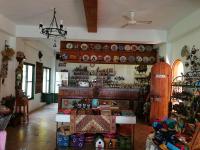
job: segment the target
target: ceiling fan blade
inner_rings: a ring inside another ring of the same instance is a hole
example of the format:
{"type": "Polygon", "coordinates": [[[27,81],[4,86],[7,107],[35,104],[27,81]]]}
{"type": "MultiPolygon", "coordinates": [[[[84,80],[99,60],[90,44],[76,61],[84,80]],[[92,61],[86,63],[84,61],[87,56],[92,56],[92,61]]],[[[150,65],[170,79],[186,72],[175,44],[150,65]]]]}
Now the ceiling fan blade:
{"type": "Polygon", "coordinates": [[[122,24],[121,28],[124,28],[130,24],[127,23],[123,25],[122,24]]]}
{"type": "Polygon", "coordinates": [[[123,16],[124,19],[129,20],[131,19],[127,16],[123,16]]]}
{"type": "Polygon", "coordinates": [[[137,20],[136,23],[139,24],[151,24],[153,22],[151,21],[145,21],[137,20]]]}

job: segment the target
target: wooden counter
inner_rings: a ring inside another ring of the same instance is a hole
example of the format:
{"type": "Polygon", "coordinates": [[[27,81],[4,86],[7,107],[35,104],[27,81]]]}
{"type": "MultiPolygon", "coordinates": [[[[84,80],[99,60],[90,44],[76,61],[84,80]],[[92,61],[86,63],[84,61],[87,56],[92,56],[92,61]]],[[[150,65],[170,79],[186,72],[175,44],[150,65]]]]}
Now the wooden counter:
{"type": "MultiPolygon", "coordinates": [[[[142,95],[140,94],[141,92],[140,88],[104,88],[86,87],[60,87],[59,89],[58,106],[59,106],[58,109],[60,109],[62,104],[62,99],[79,99],[88,98],[90,99],[95,98],[109,100],[109,99],[114,100],[131,100],[129,101],[141,100],[142,95]]],[[[133,103],[132,101],[131,103],[133,103]]]]}
{"type": "Polygon", "coordinates": [[[59,97],[66,98],[92,98],[107,99],[124,100],[137,100],[139,96],[140,90],[139,88],[131,88],[133,89],[127,88],[103,88],[83,87],[60,87],[59,90],[59,97]]]}

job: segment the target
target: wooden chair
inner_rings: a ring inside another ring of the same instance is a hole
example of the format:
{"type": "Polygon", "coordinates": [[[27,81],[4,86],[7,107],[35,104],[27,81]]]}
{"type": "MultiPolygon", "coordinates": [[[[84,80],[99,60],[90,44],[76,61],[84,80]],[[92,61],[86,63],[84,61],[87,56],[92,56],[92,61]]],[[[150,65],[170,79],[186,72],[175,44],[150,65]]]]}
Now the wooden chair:
{"type": "Polygon", "coordinates": [[[23,122],[27,122],[25,121],[29,122],[29,109],[28,102],[28,98],[24,97],[20,98],[17,98],[16,101],[16,113],[22,113],[23,115],[23,122]]]}

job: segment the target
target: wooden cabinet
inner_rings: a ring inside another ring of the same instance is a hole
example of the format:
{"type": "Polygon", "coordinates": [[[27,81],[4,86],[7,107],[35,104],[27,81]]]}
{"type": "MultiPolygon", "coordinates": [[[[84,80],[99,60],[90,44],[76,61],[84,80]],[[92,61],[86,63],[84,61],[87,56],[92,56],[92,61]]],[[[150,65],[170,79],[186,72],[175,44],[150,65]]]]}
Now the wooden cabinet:
{"type": "Polygon", "coordinates": [[[62,101],[62,99],[75,99],[90,98],[95,98],[109,100],[109,99],[114,100],[128,100],[132,101],[136,100],[140,100],[140,92],[141,94],[140,88],[127,89],[115,88],[102,88],[88,87],[90,88],[84,87],[86,88],[80,87],[60,87],[59,92],[59,96],[58,101],[59,109],[61,109],[62,101]]]}

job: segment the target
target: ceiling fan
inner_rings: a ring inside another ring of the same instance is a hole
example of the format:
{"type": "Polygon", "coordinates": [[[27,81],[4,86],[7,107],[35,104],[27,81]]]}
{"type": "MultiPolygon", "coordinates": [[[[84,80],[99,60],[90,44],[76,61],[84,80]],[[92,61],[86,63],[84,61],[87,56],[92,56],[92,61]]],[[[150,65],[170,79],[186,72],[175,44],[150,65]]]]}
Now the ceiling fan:
{"type": "Polygon", "coordinates": [[[147,21],[139,20],[135,20],[135,12],[133,11],[128,12],[130,13],[129,16],[123,16],[123,19],[124,17],[127,21],[128,22],[120,27],[123,28],[124,28],[129,25],[142,24],[150,24],[153,22],[151,21],[147,21]]]}

